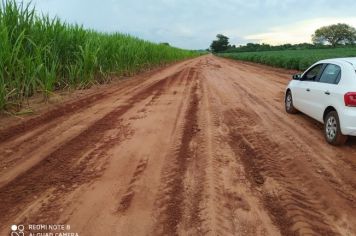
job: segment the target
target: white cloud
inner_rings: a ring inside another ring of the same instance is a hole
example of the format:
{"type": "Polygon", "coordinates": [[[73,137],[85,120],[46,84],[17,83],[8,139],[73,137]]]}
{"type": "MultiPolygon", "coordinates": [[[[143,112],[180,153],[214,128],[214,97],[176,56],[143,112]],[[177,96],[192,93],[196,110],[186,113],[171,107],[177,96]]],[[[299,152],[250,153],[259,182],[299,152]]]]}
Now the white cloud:
{"type": "Polygon", "coordinates": [[[298,43],[311,42],[311,36],[315,31],[317,29],[323,26],[339,23],[345,23],[350,25],[356,27],[356,17],[338,18],[328,18],[319,18],[308,20],[298,22],[294,24],[277,27],[272,27],[268,32],[256,34],[248,35],[244,37],[246,40],[250,40],[261,43],[268,43],[274,45],[282,44],[287,43],[298,43]]]}
{"type": "Polygon", "coordinates": [[[356,0],[338,0],[337,5],[328,0],[223,0],[136,0],[20,0],[16,1],[32,2],[37,8],[37,13],[48,13],[51,17],[57,16],[68,23],[76,23],[88,28],[104,32],[119,32],[128,33],[144,39],[156,42],[168,42],[172,45],[184,48],[207,48],[218,33],[222,33],[228,36],[232,44],[244,44],[248,42],[266,42],[275,44],[284,43],[308,42],[312,33],[318,27],[332,23],[345,22],[356,26],[355,20],[356,0]],[[277,25],[283,25],[281,27],[270,28],[277,25]],[[305,21],[297,22],[304,18],[305,21]],[[315,19],[309,21],[306,19],[315,19]]]}

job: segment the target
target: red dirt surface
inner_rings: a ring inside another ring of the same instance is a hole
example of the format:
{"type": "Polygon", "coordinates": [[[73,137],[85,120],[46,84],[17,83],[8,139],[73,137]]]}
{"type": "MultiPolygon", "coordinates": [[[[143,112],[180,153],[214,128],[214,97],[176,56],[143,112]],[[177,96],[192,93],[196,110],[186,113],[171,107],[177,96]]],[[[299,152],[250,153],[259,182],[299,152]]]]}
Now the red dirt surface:
{"type": "Polygon", "coordinates": [[[72,232],[76,232],[80,235],[356,235],[356,201],[356,141],[353,137],[343,147],[332,147],[324,141],[321,125],[302,114],[290,115],[284,112],[284,90],[292,72],[249,63],[243,63],[207,55],[135,77],[124,82],[100,89],[96,92],[66,103],[9,127],[0,129],[0,235],[9,235],[11,224],[69,224],[72,232]]]}

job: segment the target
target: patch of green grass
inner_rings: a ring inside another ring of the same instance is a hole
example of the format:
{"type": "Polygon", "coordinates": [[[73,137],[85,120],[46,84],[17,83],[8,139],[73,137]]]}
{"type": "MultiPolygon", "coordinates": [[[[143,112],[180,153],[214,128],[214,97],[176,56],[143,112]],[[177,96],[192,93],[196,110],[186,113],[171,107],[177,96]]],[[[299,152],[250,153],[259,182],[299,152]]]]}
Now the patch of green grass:
{"type": "Polygon", "coordinates": [[[311,65],[320,60],[332,58],[349,57],[356,57],[356,48],[352,47],[353,48],[346,48],[324,49],[315,49],[293,50],[270,51],[256,52],[227,53],[222,53],[217,55],[224,57],[238,60],[247,61],[264,64],[276,67],[299,70],[305,70],[311,65]]]}
{"type": "Polygon", "coordinates": [[[180,60],[198,56],[196,52],[176,48],[161,44],[156,44],[127,35],[118,33],[108,34],[87,30],[80,26],[66,24],[56,18],[52,19],[46,16],[38,16],[30,5],[19,4],[14,0],[6,0],[0,3],[0,111],[18,106],[27,98],[38,92],[42,92],[45,99],[55,90],[67,87],[76,88],[84,88],[96,83],[108,81],[112,75],[131,75],[155,67],[180,60]]]}

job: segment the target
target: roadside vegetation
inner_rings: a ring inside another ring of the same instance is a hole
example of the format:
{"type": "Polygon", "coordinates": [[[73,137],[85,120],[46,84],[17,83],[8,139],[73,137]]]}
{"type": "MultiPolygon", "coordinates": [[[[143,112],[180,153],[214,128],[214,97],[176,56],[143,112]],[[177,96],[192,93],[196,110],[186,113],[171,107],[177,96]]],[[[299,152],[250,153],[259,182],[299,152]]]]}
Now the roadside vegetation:
{"type": "Polygon", "coordinates": [[[84,88],[97,83],[107,82],[114,75],[119,76],[130,75],[165,64],[192,57],[197,56],[197,52],[179,49],[172,47],[167,44],[157,44],[142,40],[131,36],[118,33],[108,34],[85,29],[81,26],[64,23],[59,19],[52,19],[47,16],[41,16],[37,15],[34,8],[29,5],[17,3],[13,0],[7,0],[0,3],[0,110],[19,108],[25,99],[39,92],[47,99],[53,91],[65,88],[84,88]]]}
{"type": "Polygon", "coordinates": [[[229,43],[229,38],[220,34],[217,35],[217,39],[213,41],[210,47],[210,50],[220,56],[233,59],[247,61],[264,64],[276,67],[280,67],[289,69],[304,70],[308,68],[312,64],[322,59],[346,57],[356,57],[356,29],[346,24],[339,23],[334,25],[326,26],[317,29],[311,37],[313,44],[309,43],[291,44],[286,44],[274,46],[267,44],[249,43],[245,45],[236,46],[229,43]]]}
{"type": "Polygon", "coordinates": [[[356,57],[356,47],[352,47],[348,48],[316,49],[292,50],[269,51],[253,52],[229,53],[225,53],[217,54],[223,57],[239,60],[247,61],[264,64],[276,67],[299,70],[304,70],[314,63],[318,61],[323,59],[343,57],[356,57]]]}

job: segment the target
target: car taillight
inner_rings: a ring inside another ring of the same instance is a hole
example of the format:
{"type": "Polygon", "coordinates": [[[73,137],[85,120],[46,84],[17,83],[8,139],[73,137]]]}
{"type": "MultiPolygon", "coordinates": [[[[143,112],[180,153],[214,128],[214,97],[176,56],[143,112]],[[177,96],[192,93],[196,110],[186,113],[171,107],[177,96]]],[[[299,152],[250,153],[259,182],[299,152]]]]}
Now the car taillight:
{"type": "Polygon", "coordinates": [[[350,106],[354,107],[355,106],[356,108],[356,92],[349,92],[344,95],[345,106],[350,106]]]}

